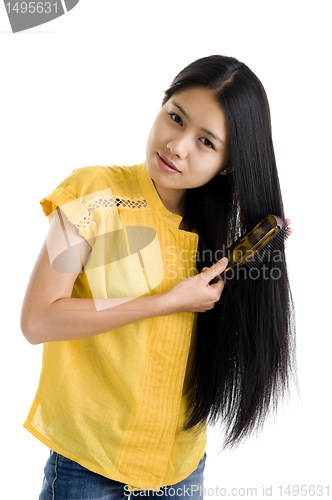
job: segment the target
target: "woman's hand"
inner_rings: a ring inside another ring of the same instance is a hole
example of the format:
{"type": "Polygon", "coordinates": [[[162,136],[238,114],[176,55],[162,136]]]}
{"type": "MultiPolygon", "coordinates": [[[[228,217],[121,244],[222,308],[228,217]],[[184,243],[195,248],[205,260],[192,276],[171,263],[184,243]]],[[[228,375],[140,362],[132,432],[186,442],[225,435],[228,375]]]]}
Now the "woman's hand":
{"type": "Polygon", "coordinates": [[[224,282],[222,278],[215,284],[209,285],[209,282],[223,272],[226,268],[228,261],[226,257],[225,257],[209,268],[204,268],[200,274],[182,280],[170,290],[167,293],[173,313],[180,312],[204,312],[213,308],[215,304],[219,299],[224,288],[224,282]]]}
{"type": "MultiPolygon", "coordinates": [[[[286,219],[285,220],[286,224],[288,228],[289,234],[290,236],[293,232],[293,228],[291,227],[290,226],[292,222],[292,220],[288,218],[286,219]]],[[[287,246],[286,242],[285,244],[284,242],[284,248],[288,247],[287,246]]]]}

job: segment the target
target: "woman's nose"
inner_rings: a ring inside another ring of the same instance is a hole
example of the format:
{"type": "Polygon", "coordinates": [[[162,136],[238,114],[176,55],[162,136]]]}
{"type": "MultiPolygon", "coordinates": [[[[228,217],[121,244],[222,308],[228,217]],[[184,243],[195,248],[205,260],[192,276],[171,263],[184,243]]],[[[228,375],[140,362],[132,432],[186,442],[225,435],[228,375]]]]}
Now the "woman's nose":
{"type": "Polygon", "coordinates": [[[182,139],[176,139],[169,141],[167,145],[167,149],[175,156],[177,156],[181,159],[187,158],[186,157],[188,153],[188,145],[185,139],[181,138],[182,139]]]}

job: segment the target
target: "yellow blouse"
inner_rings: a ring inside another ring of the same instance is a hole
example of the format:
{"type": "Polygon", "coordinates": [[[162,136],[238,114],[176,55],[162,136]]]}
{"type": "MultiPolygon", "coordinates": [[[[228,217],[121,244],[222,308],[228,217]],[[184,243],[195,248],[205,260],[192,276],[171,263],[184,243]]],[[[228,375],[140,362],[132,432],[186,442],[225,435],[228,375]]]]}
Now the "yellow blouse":
{"type": "MultiPolygon", "coordinates": [[[[190,346],[197,313],[180,313],[147,319],[85,339],[45,343],[43,347],[43,360],[38,390],[24,427],[48,447],[99,474],[137,488],[154,488],[178,483],[195,470],[204,453],[206,442],[206,429],[182,431],[187,403],[183,391],[190,346]]],[[[48,196],[39,201],[50,222],[56,207],[60,208],[92,247],[86,263],[74,284],[72,297],[97,299],[138,297],[166,292],[180,280],[196,274],[195,266],[198,240],[198,233],[178,229],[183,217],[170,212],[163,204],[143,163],[132,166],[92,166],[77,169],[48,196]]],[[[95,301],[97,309],[102,301],[95,301]]]]}

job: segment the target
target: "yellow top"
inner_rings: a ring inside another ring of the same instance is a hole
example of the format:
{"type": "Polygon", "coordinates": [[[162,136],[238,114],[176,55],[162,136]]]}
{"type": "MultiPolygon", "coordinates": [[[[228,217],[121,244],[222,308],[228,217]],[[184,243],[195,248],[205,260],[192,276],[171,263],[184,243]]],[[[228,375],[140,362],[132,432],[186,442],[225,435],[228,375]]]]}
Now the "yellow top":
{"type": "MultiPolygon", "coordinates": [[[[85,339],[45,343],[43,347],[43,361],[38,390],[24,427],[48,447],[99,474],[137,488],[154,488],[178,483],[194,471],[204,454],[206,443],[206,429],[182,431],[187,403],[183,391],[190,346],[197,313],[183,312],[139,321],[124,327],[85,339]]],[[[166,292],[182,279],[195,275],[198,233],[179,229],[182,217],[171,212],[163,205],[143,162],[133,166],[92,166],[77,169],[48,196],[39,201],[50,222],[58,205],[92,247],[86,264],[74,283],[72,297],[97,299],[138,297],[166,292]]],[[[95,301],[98,310],[102,301],[95,301]]]]}

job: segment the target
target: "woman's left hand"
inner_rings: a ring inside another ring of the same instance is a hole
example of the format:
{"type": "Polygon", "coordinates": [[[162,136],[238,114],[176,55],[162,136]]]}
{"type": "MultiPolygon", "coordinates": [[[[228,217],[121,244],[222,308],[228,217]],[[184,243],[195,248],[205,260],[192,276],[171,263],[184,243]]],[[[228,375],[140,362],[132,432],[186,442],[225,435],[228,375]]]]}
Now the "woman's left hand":
{"type": "MultiPolygon", "coordinates": [[[[286,219],[285,220],[286,224],[288,228],[289,234],[290,236],[293,232],[293,228],[291,227],[290,226],[292,222],[292,220],[288,218],[286,219]]],[[[284,242],[284,248],[288,247],[287,246],[286,242],[285,244],[284,242]]]]}

